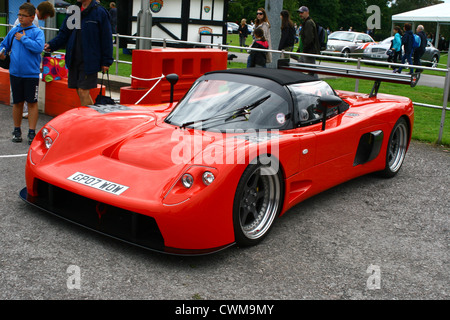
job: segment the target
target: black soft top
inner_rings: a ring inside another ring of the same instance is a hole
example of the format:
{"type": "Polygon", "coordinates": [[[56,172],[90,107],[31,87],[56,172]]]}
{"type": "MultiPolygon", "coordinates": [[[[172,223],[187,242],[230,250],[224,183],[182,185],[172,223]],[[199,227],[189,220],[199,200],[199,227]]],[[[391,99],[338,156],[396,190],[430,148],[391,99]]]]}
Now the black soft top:
{"type": "Polygon", "coordinates": [[[260,68],[245,68],[241,69],[237,69],[219,70],[206,73],[205,75],[222,73],[252,76],[262,78],[268,79],[276,82],[282,85],[287,85],[295,83],[301,83],[314,81],[318,81],[318,79],[312,76],[305,74],[301,72],[282,69],[260,68]]]}

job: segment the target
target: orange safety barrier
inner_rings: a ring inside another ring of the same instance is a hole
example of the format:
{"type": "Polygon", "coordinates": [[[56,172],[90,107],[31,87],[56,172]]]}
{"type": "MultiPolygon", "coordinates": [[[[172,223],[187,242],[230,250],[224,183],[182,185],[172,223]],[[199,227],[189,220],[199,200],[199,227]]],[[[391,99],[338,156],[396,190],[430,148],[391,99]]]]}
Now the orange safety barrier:
{"type": "MultiPolygon", "coordinates": [[[[174,88],[174,100],[177,101],[181,99],[197,78],[210,71],[227,69],[227,52],[217,49],[199,49],[156,48],[151,50],[133,50],[132,55],[132,77],[131,86],[127,87],[122,87],[120,91],[120,104],[136,104],[158,80],[147,81],[144,79],[152,79],[167,75],[175,72],[180,78],[174,88]]],[[[153,104],[166,103],[170,102],[170,83],[164,79],[138,104],[153,104]]]]}
{"type": "MultiPolygon", "coordinates": [[[[67,79],[63,79],[61,80],[57,80],[45,83],[46,87],[45,104],[45,114],[52,116],[56,116],[62,113],[71,109],[76,108],[81,106],[79,98],[77,94],[76,89],[69,89],[68,86],[67,79]]],[[[94,102],[99,93],[100,85],[98,85],[96,89],[91,89],[90,94],[94,102]]]]}
{"type": "Polygon", "coordinates": [[[0,69],[0,103],[6,105],[10,105],[11,103],[10,96],[11,98],[10,83],[10,78],[9,71],[5,69],[1,68],[0,69]]]}

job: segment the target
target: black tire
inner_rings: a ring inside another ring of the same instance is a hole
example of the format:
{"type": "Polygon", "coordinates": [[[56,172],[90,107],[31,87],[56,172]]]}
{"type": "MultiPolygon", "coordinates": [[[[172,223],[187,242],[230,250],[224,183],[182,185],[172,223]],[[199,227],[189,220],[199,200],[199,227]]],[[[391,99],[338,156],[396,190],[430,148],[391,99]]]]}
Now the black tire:
{"type": "Polygon", "coordinates": [[[407,121],[402,117],[396,122],[390,135],[386,152],[386,165],[384,170],[380,172],[381,176],[388,178],[394,177],[399,171],[404,161],[407,149],[409,138],[409,127],[407,121]]]}
{"type": "Polygon", "coordinates": [[[244,172],[237,187],[233,206],[233,223],[236,243],[240,246],[249,246],[256,245],[264,239],[270,230],[275,220],[280,214],[282,208],[284,187],[281,171],[279,167],[275,169],[274,166],[266,165],[260,163],[249,165],[244,172]]]}
{"type": "Polygon", "coordinates": [[[341,56],[345,58],[350,58],[350,50],[347,48],[342,51],[342,55],[341,56]]]}
{"type": "Polygon", "coordinates": [[[435,57],[434,55],[430,64],[432,68],[437,68],[437,66],[438,68],[439,58],[436,54],[435,57]]]}

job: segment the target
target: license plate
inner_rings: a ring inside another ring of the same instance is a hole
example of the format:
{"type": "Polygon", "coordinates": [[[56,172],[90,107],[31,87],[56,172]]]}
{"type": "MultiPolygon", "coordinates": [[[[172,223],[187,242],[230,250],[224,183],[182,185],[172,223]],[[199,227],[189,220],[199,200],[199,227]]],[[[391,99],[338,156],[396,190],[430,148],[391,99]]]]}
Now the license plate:
{"type": "Polygon", "coordinates": [[[66,179],[87,186],[106,192],[116,195],[120,195],[130,187],[113,182],[99,178],[86,174],[79,172],[77,172],[66,179]]]}

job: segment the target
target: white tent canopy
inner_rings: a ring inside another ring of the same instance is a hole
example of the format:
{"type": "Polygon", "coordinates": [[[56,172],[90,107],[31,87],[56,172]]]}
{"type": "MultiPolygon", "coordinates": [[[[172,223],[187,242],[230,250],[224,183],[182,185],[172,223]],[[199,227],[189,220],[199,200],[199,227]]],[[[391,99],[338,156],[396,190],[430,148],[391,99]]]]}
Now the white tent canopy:
{"type": "Polygon", "coordinates": [[[438,37],[440,30],[440,25],[450,24],[450,3],[442,3],[440,4],[434,5],[423,8],[410,11],[398,14],[392,16],[392,21],[393,25],[397,22],[411,22],[414,26],[416,22],[418,23],[429,22],[433,22],[437,23],[435,44],[436,48],[438,44],[438,37]]]}

